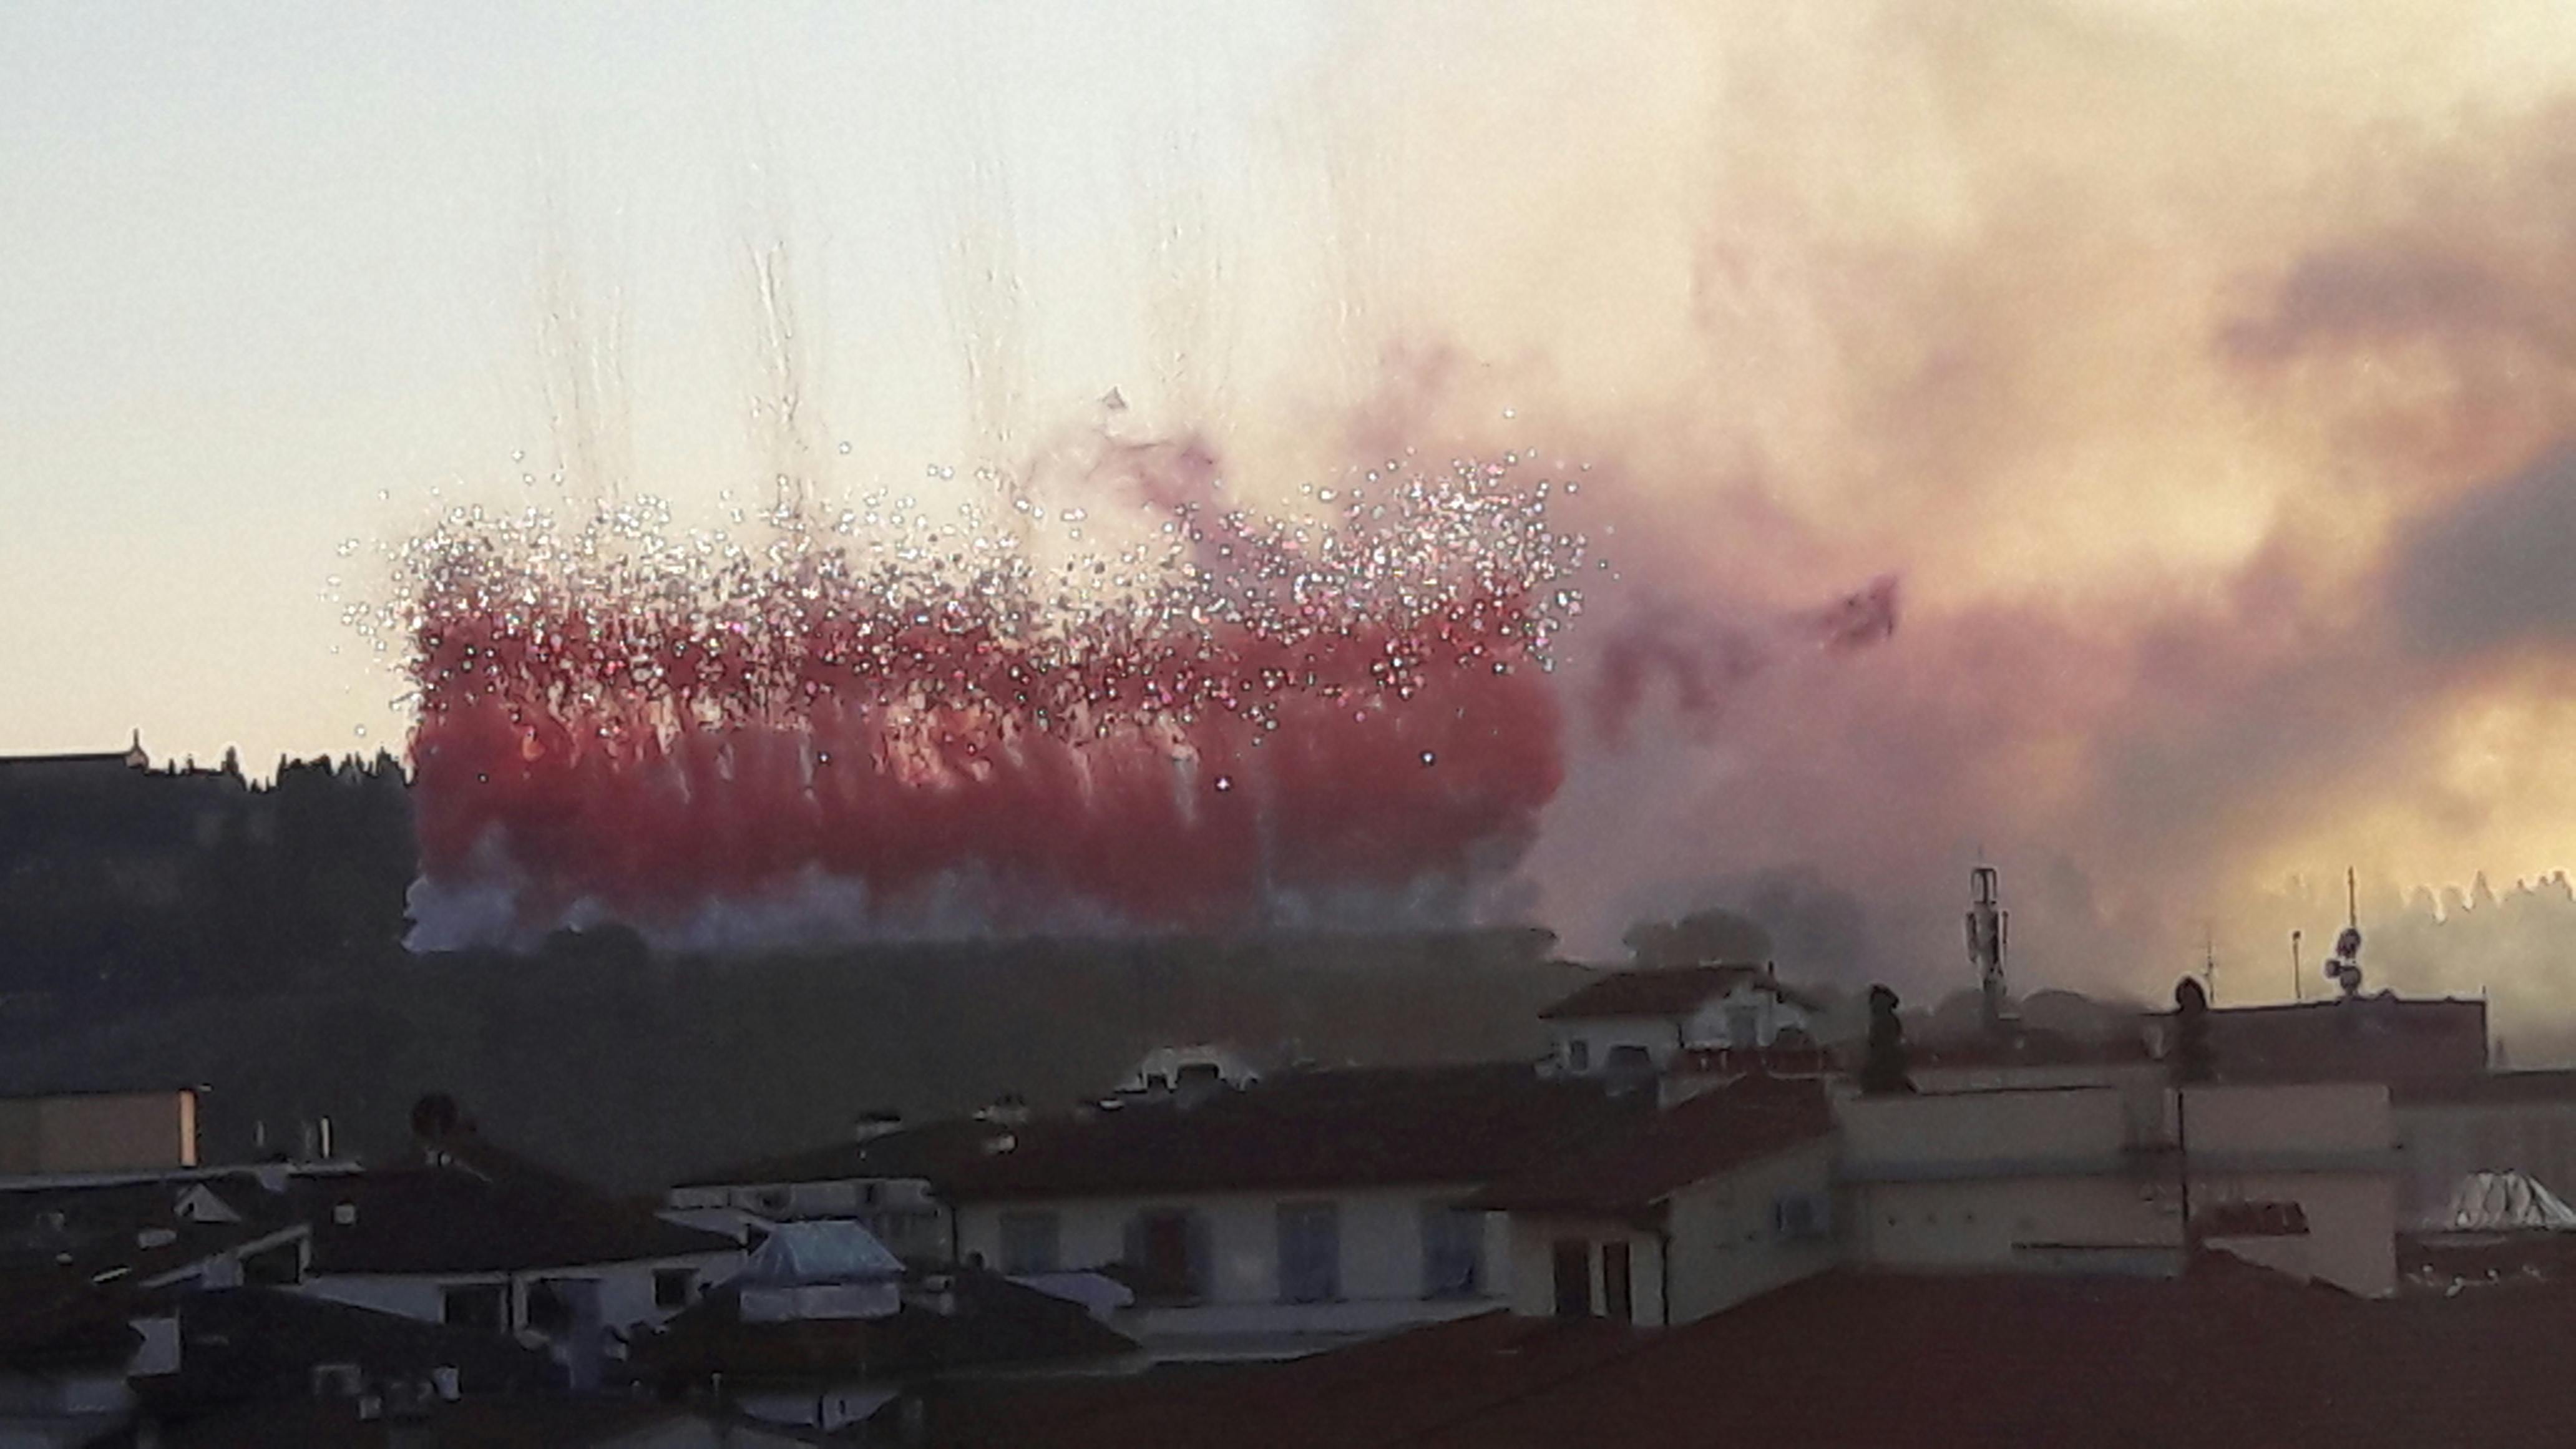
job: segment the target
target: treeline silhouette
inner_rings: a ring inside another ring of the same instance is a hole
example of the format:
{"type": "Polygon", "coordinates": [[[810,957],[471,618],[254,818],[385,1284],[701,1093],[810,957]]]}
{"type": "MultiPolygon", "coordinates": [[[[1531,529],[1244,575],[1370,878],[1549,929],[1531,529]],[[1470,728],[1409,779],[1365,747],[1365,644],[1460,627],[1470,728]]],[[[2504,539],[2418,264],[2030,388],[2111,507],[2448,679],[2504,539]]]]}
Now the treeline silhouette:
{"type": "Polygon", "coordinates": [[[137,769],[104,757],[0,762],[0,1010],[24,1015],[317,985],[399,956],[405,896],[416,864],[408,786],[397,760],[381,750],[374,757],[281,759],[271,780],[253,782],[230,753],[219,768],[137,769]]]}

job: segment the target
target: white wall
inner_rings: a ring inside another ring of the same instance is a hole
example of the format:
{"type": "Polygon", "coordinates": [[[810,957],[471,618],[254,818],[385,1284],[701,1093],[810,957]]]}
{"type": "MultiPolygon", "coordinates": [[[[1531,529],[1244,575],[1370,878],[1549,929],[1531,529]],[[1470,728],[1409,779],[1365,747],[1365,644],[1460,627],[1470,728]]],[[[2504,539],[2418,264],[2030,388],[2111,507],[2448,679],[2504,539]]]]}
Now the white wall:
{"type": "Polygon", "coordinates": [[[602,1323],[612,1330],[623,1331],[640,1324],[656,1327],[679,1311],[655,1306],[654,1273],[663,1268],[686,1268],[698,1274],[699,1291],[739,1274],[744,1255],[734,1252],[615,1264],[574,1266],[513,1273],[389,1275],[332,1274],[311,1276],[295,1290],[308,1295],[430,1322],[442,1321],[446,1288],[453,1286],[504,1284],[508,1286],[513,1328],[525,1328],[529,1286],[543,1280],[590,1280],[598,1282],[602,1323]]]}
{"type": "Polygon", "coordinates": [[[1664,1323],[1663,1268],[1660,1236],[1619,1221],[1536,1214],[1509,1214],[1509,1237],[1512,1262],[1510,1304],[1515,1316],[1548,1317],[1555,1312],[1554,1253],[1556,1244],[1569,1239],[1585,1243],[1590,1302],[1596,1314],[1607,1314],[1607,1299],[1603,1247],[1620,1241],[1628,1244],[1631,1266],[1631,1323],[1654,1327],[1664,1323]]]}
{"type": "Polygon", "coordinates": [[[1838,1147],[1829,1137],[1745,1166],[1735,1171],[1688,1187],[1674,1194],[1669,1212],[1672,1323],[1683,1324],[1717,1313],[1762,1293],[1829,1268],[1842,1258],[1837,1226],[1828,1219],[1820,1236],[1802,1237],[1782,1234],[1774,1209],[1784,1195],[1802,1194],[1831,1200],[1832,1175],[1838,1147]]]}
{"type": "MultiPolygon", "coordinates": [[[[1853,1214],[1853,1251],[1858,1261],[1891,1268],[2072,1268],[2175,1257],[2181,1244],[2181,1159],[2172,1153],[2173,1093],[2105,1087],[1857,1098],[1839,1104],[1847,1147],[1842,1169],[1853,1214]],[[2140,1122],[2140,1102],[2161,1111],[2140,1122]]],[[[2229,1201],[2296,1201],[2309,1221],[2306,1267],[2322,1280],[2368,1296],[2394,1292],[2395,1162],[2385,1088],[2371,1084],[2212,1085],[2188,1089],[2192,1205],[2197,1213],[2229,1201]]]]}
{"type": "Polygon", "coordinates": [[[1454,1202],[1471,1189],[1455,1185],[1262,1193],[1216,1193],[1013,1201],[962,1205],[957,1213],[960,1255],[1001,1264],[1000,1221],[1004,1213],[1051,1211],[1058,1215],[1059,1268],[1072,1272],[1118,1262],[1126,1250],[1127,1223],[1143,1210],[1190,1209],[1206,1215],[1210,1245],[1208,1298],[1197,1305],[1143,1306],[1122,1314],[1120,1324],[1140,1331],[1149,1350],[1165,1351],[1192,1334],[1266,1334],[1344,1336],[1439,1320],[1496,1307],[1508,1298],[1510,1277],[1508,1229],[1499,1214],[1484,1215],[1483,1294],[1473,1298],[1425,1298],[1422,1217],[1425,1204],[1454,1202]],[[1339,1208],[1340,1298],[1330,1303],[1294,1304],[1279,1302],[1277,1211],[1282,1202],[1332,1201],[1339,1208]]]}

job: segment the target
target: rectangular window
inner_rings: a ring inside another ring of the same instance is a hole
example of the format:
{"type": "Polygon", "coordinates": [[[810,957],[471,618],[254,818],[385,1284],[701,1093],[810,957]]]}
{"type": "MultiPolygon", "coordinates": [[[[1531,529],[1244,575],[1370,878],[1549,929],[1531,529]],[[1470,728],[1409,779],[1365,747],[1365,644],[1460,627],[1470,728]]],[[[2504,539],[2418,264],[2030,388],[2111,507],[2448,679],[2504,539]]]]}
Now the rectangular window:
{"type": "Polygon", "coordinates": [[[1730,1006],[1725,1013],[1728,1046],[1747,1050],[1758,1046],[1758,1008],[1751,1006],[1730,1006]]]}
{"type": "Polygon", "coordinates": [[[1055,1273],[1060,1268],[1060,1219],[1057,1213],[1050,1211],[1015,1211],[1002,1213],[999,1222],[999,1241],[1002,1272],[1011,1275],[1055,1273]]]}
{"type": "Polygon", "coordinates": [[[498,1332],[507,1331],[505,1285],[495,1284],[448,1285],[442,1292],[442,1322],[448,1325],[498,1332]]]}
{"type": "Polygon", "coordinates": [[[1202,1215],[1181,1209],[1150,1209],[1137,1214],[1128,1224],[1125,1257],[1138,1297],[1143,1302],[1186,1303],[1202,1301],[1207,1296],[1208,1266],[1212,1258],[1209,1229],[1202,1215]]]}
{"type": "Polygon", "coordinates": [[[559,1336],[570,1331],[575,1315],[570,1293],[564,1284],[556,1280],[539,1280],[529,1285],[526,1297],[526,1326],[530,1329],[549,1336],[559,1336]]]}
{"type": "Polygon", "coordinates": [[[1614,1322],[1629,1323],[1634,1321],[1630,1244],[1623,1240],[1605,1243],[1602,1247],[1602,1261],[1605,1313],[1614,1322]]]}
{"type": "Polygon", "coordinates": [[[1338,1207],[1333,1202],[1281,1203],[1277,1212],[1279,1295],[1284,1302],[1307,1303],[1331,1301],[1340,1297],[1338,1207]]]}
{"type": "Polygon", "coordinates": [[[1436,1202],[1423,1205],[1422,1228],[1425,1296],[1433,1298],[1462,1298],[1479,1296],[1484,1290],[1482,1269],[1484,1250],[1485,1224],[1483,1213],[1461,1211],[1436,1202]]]}
{"type": "Polygon", "coordinates": [[[674,1310],[685,1308],[689,1303],[696,1276],[694,1270],[686,1268],[655,1269],[653,1276],[655,1306],[659,1309],[674,1310]]]}
{"type": "Polygon", "coordinates": [[[1577,1239],[1557,1240],[1552,1246],[1552,1260],[1555,1315],[1560,1318],[1576,1318],[1592,1316],[1593,1311],[1591,1284],[1591,1253],[1588,1241],[1577,1239]]]}
{"type": "Polygon", "coordinates": [[[1566,1045],[1566,1057],[1569,1070],[1578,1073],[1588,1071],[1590,1064],[1588,1039],[1580,1038],[1569,1039],[1566,1045]]]}

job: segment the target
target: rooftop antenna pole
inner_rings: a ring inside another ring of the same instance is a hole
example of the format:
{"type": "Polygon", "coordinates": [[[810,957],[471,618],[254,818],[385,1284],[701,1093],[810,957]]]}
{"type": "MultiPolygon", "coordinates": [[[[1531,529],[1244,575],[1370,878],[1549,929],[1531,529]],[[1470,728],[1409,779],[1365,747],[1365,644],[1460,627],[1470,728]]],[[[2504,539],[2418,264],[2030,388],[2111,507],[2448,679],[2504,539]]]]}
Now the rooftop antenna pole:
{"type": "Polygon", "coordinates": [[[2303,981],[2300,954],[2302,932],[2295,928],[2290,934],[2290,946],[2293,971],[2294,1002],[2303,1002],[2303,981]]]}
{"type": "Polygon", "coordinates": [[[2354,868],[2347,866],[2347,893],[2348,911],[2347,928],[2357,930],[2357,891],[2354,868]]]}
{"type": "Polygon", "coordinates": [[[2215,982],[2216,962],[2214,948],[2214,925],[2205,923],[2203,978],[2211,1004],[2216,1003],[2215,982]]]}

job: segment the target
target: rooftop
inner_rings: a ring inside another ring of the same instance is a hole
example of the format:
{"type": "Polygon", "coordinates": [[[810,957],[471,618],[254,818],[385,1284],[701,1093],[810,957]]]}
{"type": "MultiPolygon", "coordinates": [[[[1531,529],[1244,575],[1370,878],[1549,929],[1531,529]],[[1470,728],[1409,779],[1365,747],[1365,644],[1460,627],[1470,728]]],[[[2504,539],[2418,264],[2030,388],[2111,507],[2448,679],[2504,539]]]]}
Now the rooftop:
{"type": "Polygon", "coordinates": [[[451,1166],[425,1166],[298,1182],[296,1190],[309,1202],[315,1274],[497,1273],[552,1267],[679,1258],[735,1250],[731,1238],[665,1222],[645,1207],[587,1193],[548,1190],[512,1180],[495,1181],[451,1166]]]}
{"type": "MultiPolygon", "coordinates": [[[[2488,1065],[2487,1003],[2474,999],[2406,998],[2386,993],[2316,1002],[2216,1008],[2209,1012],[2210,1045],[2221,1080],[2278,1081],[2358,1080],[2395,1084],[2482,1076],[2488,1065]]],[[[2169,1031],[2172,1012],[2153,1013],[2148,1021],[2169,1031]]]]}
{"type": "Polygon", "coordinates": [[[934,1424],[933,1444],[1012,1443],[1031,1449],[1224,1443],[1236,1449],[1332,1444],[1352,1449],[1513,1449],[1517,1446],[1760,1443],[1904,1448],[1980,1444],[2108,1444],[2245,1449],[2296,1442],[2353,1446],[2557,1444],[2576,1417],[2576,1384],[2557,1349],[2576,1328],[2576,1293],[2550,1290],[2365,1301],[2211,1254],[2181,1278],[1826,1273],[1684,1328],[1657,1332],[1491,1315],[1410,1332],[1335,1353],[1198,1381],[1145,1381],[957,1405],[934,1424]]]}
{"type": "Polygon", "coordinates": [[[1769,967],[1746,964],[1700,964],[1686,966],[1622,969],[1609,972],[1539,1013],[1543,1019],[1656,1018],[1687,1015],[1711,999],[1728,994],[1741,986],[1754,985],[1773,992],[1785,1000],[1813,1010],[1820,1006],[1814,997],[1780,983],[1769,967]]]}
{"type": "Polygon", "coordinates": [[[1829,1135],[1835,1124],[1822,1080],[1811,1078],[1755,1077],[1693,1096],[1617,1134],[1567,1150],[1474,1196],[1469,1205],[1490,1210],[1521,1210],[1626,1215],[1645,1209],[1684,1186],[1829,1135]]]}
{"type": "Polygon", "coordinates": [[[980,1158],[986,1143],[1003,1130],[978,1119],[950,1119],[901,1128],[878,1135],[750,1161],[695,1175],[677,1185],[687,1187],[829,1182],[869,1179],[937,1179],[951,1167],[980,1158]]]}
{"type": "Polygon", "coordinates": [[[1652,1110],[1650,1094],[1613,1098],[1597,1081],[1542,1077],[1526,1063],[1491,1063],[1459,1066],[1328,1070],[1279,1074],[1245,1090],[1219,1089],[1207,1098],[1135,1102],[1084,1117],[1048,1117],[1003,1129],[977,1158],[948,1170],[941,1190],[957,1200],[1408,1184],[1479,1185],[1516,1171],[1560,1145],[1652,1110]]]}

